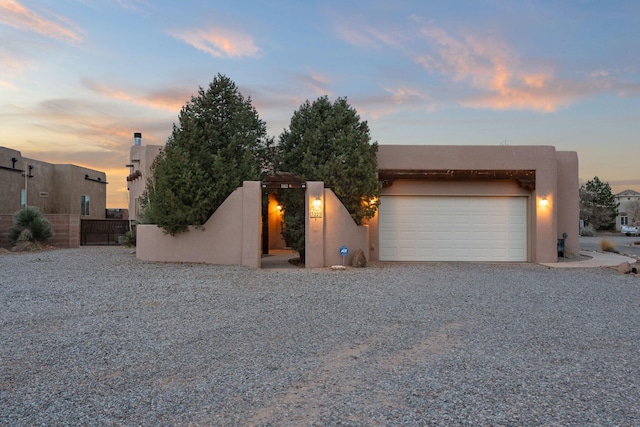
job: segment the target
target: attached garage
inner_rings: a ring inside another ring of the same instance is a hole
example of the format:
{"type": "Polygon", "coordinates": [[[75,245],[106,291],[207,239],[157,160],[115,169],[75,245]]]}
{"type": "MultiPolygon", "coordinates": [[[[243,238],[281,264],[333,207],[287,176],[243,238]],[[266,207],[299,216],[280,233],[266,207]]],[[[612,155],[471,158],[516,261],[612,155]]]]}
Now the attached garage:
{"type": "Polygon", "coordinates": [[[527,262],[527,197],[500,196],[494,197],[391,195],[380,197],[379,217],[379,260],[384,261],[494,261],[527,262]]]}

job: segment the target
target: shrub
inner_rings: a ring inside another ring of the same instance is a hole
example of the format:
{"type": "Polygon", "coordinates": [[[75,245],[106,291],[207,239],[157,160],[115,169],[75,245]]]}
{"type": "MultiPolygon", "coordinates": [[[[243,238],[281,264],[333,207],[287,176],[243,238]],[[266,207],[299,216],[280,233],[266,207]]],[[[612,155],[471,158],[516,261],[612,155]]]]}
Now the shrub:
{"type": "Polygon", "coordinates": [[[124,235],[124,243],[123,241],[124,246],[129,247],[135,247],[136,245],[136,238],[137,240],[135,225],[132,225],[130,230],[127,231],[124,235]]]}
{"type": "Polygon", "coordinates": [[[619,253],[617,249],[616,248],[615,243],[610,240],[603,238],[600,243],[600,245],[601,251],[606,252],[619,253]]]}
{"type": "Polygon", "coordinates": [[[13,245],[19,242],[33,242],[44,243],[52,237],[54,233],[50,222],[41,216],[39,209],[34,207],[26,207],[15,213],[13,219],[14,227],[9,230],[9,242],[13,245]]]}

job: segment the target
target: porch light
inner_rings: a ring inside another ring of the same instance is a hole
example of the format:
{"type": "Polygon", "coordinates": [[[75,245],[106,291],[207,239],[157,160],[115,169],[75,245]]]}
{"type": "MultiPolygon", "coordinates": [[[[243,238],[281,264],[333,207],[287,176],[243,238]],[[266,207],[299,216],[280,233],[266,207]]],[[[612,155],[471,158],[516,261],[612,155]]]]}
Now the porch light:
{"type": "Polygon", "coordinates": [[[539,200],[539,206],[542,208],[544,208],[548,206],[548,200],[544,197],[539,200]]]}
{"type": "Polygon", "coordinates": [[[376,204],[378,200],[375,196],[374,198],[368,199],[370,200],[364,200],[363,198],[363,202],[362,202],[364,206],[371,206],[376,204]]]}
{"type": "Polygon", "coordinates": [[[278,204],[276,205],[276,209],[279,213],[282,209],[282,205],[278,204]]]}
{"type": "Polygon", "coordinates": [[[311,201],[310,217],[313,218],[322,218],[322,201],[319,196],[316,196],[312,202],[311,201]]]}
{"type": "Polygon", "coordinates": [[[322,202],[320,198],[318,197],[316,197],[313,201],[312,203],[314,211],[315,210],[320,210],[321,206],[322,206],[322,202]]]}

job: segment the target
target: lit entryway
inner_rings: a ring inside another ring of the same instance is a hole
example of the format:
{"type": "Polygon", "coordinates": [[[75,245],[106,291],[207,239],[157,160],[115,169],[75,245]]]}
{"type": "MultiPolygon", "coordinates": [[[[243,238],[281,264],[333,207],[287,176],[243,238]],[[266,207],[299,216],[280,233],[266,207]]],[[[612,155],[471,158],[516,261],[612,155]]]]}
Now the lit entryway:
{"type": "Polygon", "coordinates": [[[527,238],[526,197],[457,197],[423,196],[393,196],[380,197],[379,219],[380,261],[500,261],[527,262],[527,238]]]}

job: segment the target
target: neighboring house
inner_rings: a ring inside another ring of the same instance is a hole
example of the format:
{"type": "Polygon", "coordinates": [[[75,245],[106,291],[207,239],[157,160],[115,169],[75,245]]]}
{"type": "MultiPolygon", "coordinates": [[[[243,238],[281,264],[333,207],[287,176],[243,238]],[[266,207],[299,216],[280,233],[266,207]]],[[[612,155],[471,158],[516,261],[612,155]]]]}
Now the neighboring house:
{"type": "Polygon", "coordinates": [[[619,203],[618,211],[618,215],[616,219],[616,230],[620,230],[622,225],[640,225],[640,192],[628,189],[614,195],[615,200],[619,203]]]}
{"type": "Polygon", "coordinates": [[[126,167],[130,168],[130,173],[127,178],[127,187],[129,191],[129,202],[128,211],[130,220],[137,220],[140,214],[140,200],[146,187],[146,181],[150,174],[151,166],[155,157],[159,154],[163,147],[158,145],[142,145],[142,134],[138,132],[134,134],[134,144],[130,150],[130,160],[126,167]]]}
{"type": "Polygon", "coordinates": [[[19,210],[25,205],[37,207],[44,214],[65,214],[80,215],[80,219],[104,219],[106,215],[106,173],[69,164],[54,164],[23,157],[19,151],[4,147],[0,147],[0,204],[0,214],[13,214],[19,210]]]}
{"type": "MultiPolygon", "coordinates": [[[[567,232],[566,249],[569,254],[579,254],[579,203],[578,158],[576,152],[557,151],[551,146],[479,146],[379,145],[378,150],[378,177],[382,184],[379,212],[363,227],[357,227],[333,193],[316,182],[300,183],[307,195],[306,255],[308,267],[329,266],[343,262],[338,250],[343,246],[363,249],[369,261],[434,261],[553,262],[557,260],[557,239],[567,232]],[[322,206],[318,213],[308,210],[316,200],[322,206]]],[[[259,188],[248,182],[236,191],[212,217],[199,232],[169,237],[151,226],[140,228],[137,255],[142,259],[161,261],[192,261],[213,263],[234,263],[259,266],[262,230],[261,224],[268,224],[269,248],[283,244],[279,239],[272,240],[282,226],[275,200],[269,202],[267,222],[262,217],[259,188]]],[[[262,189],[269,188],[268,183],[262,182],[262,189]]],[[[139,148],[134,146],[131,153],[138,153],[139,148]]]]}

